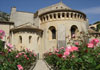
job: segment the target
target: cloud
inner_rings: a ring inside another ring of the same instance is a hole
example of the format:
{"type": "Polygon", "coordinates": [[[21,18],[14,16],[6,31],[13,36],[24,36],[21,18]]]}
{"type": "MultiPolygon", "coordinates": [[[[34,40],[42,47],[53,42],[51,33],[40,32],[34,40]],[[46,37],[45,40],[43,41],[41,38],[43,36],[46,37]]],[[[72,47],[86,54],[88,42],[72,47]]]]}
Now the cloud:
{"type": "Polygon", "coordinates": [[[80,10],[87,14],[100,14],[100,5],[99,7],[95,7],[84,9],[80,10]]]}

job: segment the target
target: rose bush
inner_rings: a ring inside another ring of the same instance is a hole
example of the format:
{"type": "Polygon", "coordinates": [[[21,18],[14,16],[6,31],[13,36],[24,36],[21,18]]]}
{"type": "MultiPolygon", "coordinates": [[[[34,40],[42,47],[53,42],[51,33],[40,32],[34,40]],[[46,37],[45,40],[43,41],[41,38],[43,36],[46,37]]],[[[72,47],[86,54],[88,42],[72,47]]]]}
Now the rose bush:
{"type": "Polygon", "coordinates": [[[5,50],[4,48],[4,44],[2,40],[3,36],[5,35],[3,30],[0,30],[0,33],[3,33],[1,34],[0,35],[0,70],[27,70],[31,67],[29,66],[32,66],[32,62],[33,64],[36,60],[36,54],[32,51],[28,50],[28,49],[20,51],[13,50],[13,45],[9,43],[6,44],[5,42],[6,47],[7,46],[5,50]]]}
{"type": "Polygon", "coordinates": [[[85,45],[83,45],[82,41],[80,45],[78,42],[72,45],[68,46],[64,48],[64,47],[57,49],[57,51],[45,53],[44,56],[44,58],[49,65],[55,70],[100,70],[100,46],[99,48],[98,43],[100,43],[98,39],[92,39],[90,42],[85,45]]]}

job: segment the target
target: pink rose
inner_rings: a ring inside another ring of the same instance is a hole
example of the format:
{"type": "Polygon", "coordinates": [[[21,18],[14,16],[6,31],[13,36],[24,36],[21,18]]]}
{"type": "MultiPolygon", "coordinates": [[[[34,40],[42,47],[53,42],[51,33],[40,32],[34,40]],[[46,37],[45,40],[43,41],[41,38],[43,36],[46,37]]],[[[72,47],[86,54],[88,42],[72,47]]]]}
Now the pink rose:
{"type": "Polygon", "coordinates": [[[18,53],[19,56],[23,55],[21,54],[23,53],[18,53]]]}
{"type": "Polygon", "coordinates": [[[98,39],[97,39],[93,39],[89,42],[95,45],[100,42],[99,41],[98,39]]]}
{"type": "Polygon", "coordinates": [[[65,48],[63,47],[61,47],[60,50],[65,48]]]}
{"type": "Polygon", "coordinates": [[[64,56],[69,56],[70,52],[69,51],[65,51],[64,54],[64,56]]]}
{"type": "Polygon", "coordinates": [[[64,55],[63,54],[62,58],[66,59],[66,56],[64,55]]]}
{"type": "Polygon", "coordinates": [[[17,65],[18,69],[19,70],[23,70],[23,67],[21,65],[17,65]]]}
{"type": "Polygon", "coordinates": [[[0,39],[1,39],[5,36],[5,32],[2,30],[0,30],[0,39]]]}
{"type": "Polygon", "coordinates": [[[13,48],[12,44],[9,43],[7,44],[8,48],[13,48]]]}
{"type": "Polygon", "coordinates": [[[94,44],[92,43],[88,43],[87,47],[90,48],[94,48],[94,44]]]}
{"type": "Polygon", "coordinates": [[[28,60],[29,60],[29,58],[25,58],[28,60]]]}
{"type": "Polygon", "coordinates": [[[11,52],[13,50],[9,49],[8,48],[8,52],[11,52]]]}
{"type": "Polygon", "coordinates": [[[27,55],[24,55],[25,58],[27,58],[27,55]]]}
{"type": "Polygon", "coordinates": [[[59,50],[57,49],[55,49],[55,52],[59,52],[59,50]]]}
{"type": "Polygon", "coordinates": [[[75,42],[75,45],[79,45],[79,42],[75,42]]]}
{"type": "Polygon", "coordinates": [[[16,55],[16,58],[20,57],[18,56],[20,55],[16,55]]]}
{"type": "Polygon", "coordinates": [[[72,38],[75,38],[75,34],[74,35],[73,33],[72,38]]]}
{"type": "Polygon", "coordinates": [[[71,48],[73,51],[78,51],[78,47],[75,47],[75,46],[71,48]]]}

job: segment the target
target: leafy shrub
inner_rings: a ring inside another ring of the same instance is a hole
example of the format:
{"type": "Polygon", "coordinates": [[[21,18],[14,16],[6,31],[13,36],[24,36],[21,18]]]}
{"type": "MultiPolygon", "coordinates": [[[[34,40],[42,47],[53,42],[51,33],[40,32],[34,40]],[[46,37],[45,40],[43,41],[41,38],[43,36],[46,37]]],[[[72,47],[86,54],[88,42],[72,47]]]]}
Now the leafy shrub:
{"type": "Polygon", "coordinates": [[[4,44],[2,40],[3,36],[5,35],[3,30],[0,30],[0,70],[27,70],[31,67],[29,66],[32,66],[32,63],[36,61],[36,54],[33,52],[27,49],[26,50],[18,51],[12,49],[13,47],[13,45],[9,43],[5,45],[8,47],[5,49],[4,48],[4,44]]]}
{"type": "Polygon", "coordinates": [[[97,46],[99,42],[99,40],[97,39],[92,39],[87,45],[83,46],[82,42],[81,44],[78,43],[80,42],[78,42],[73,45],[68,46],[65,48],[63,47],[59,49],[57,49],[53,52],[49,52],[44,54],[45,57],[44,58],[48,64],[52,67],[53,67],[54,70],[100,70],[100,47],[98,46],[97,46]]]}

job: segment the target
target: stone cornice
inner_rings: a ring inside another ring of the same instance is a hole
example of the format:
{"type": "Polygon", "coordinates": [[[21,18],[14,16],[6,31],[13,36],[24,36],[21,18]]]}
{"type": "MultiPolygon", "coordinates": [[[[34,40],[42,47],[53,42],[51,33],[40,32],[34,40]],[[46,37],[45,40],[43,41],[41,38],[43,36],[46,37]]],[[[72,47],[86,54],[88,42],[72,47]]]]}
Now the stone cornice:
{"type": "Polygon", "coordinates": [[[86,15],[82,12],[76,10],[64,9],[59,9],[57,10],[58,9],[50,11],[40,14],[39,17],[41,17],[43,15],[56,12],[75,12],[80,13],[84,15],[86,18],[86,15]]]}

